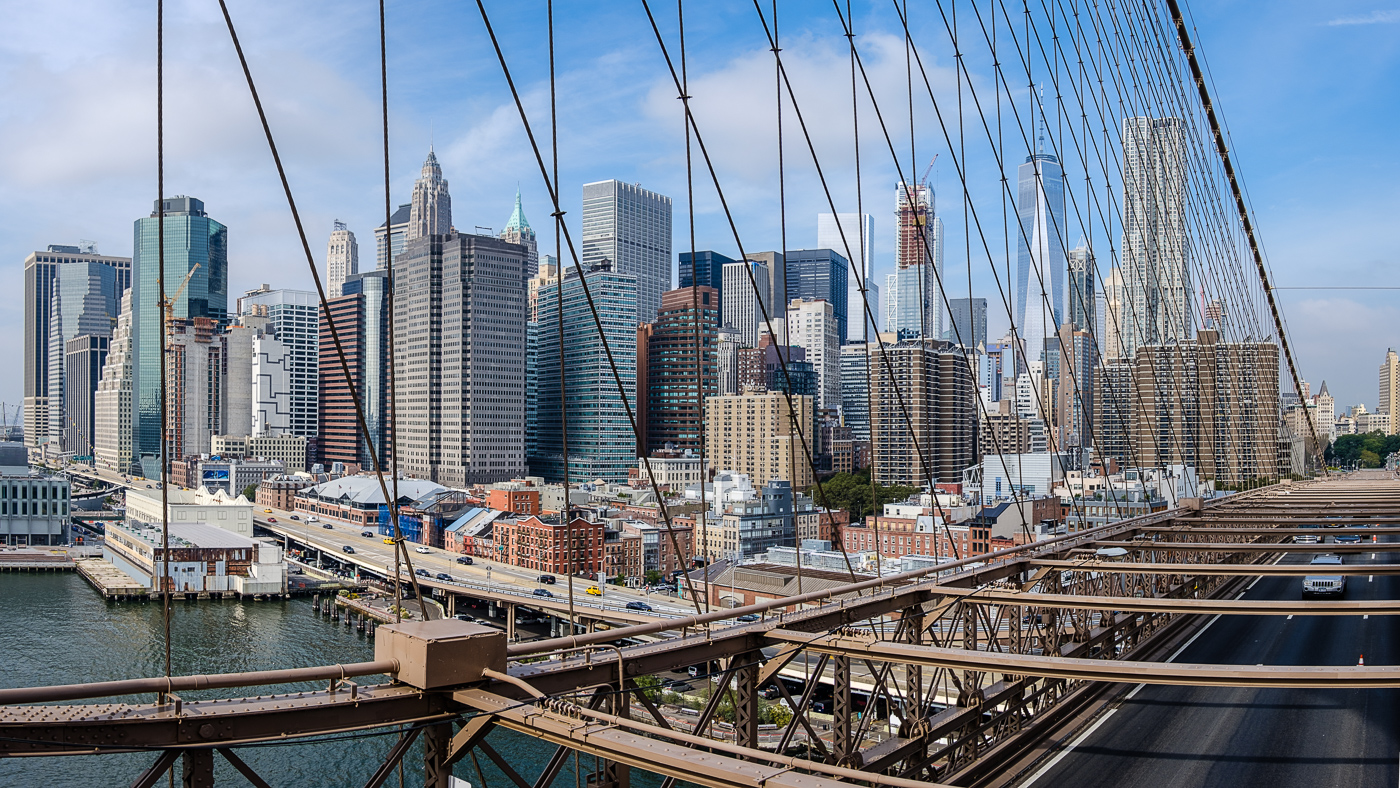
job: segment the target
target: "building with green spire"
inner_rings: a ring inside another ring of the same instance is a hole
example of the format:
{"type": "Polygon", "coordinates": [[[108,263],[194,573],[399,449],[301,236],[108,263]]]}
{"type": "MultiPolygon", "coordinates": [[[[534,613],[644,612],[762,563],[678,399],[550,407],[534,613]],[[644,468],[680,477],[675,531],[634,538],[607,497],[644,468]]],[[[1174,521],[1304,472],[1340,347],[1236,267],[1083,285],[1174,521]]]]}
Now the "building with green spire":
{"type": "Polygon", "coordinates": [[[518,188],[513,211],[505,228],[500,235],[500,239],[513,243],[524,245],[528,250],[526,265],[526,279],[538,275],[539,265],[539,258],[536,237],[523,212],[520,190],[518,188]]]}

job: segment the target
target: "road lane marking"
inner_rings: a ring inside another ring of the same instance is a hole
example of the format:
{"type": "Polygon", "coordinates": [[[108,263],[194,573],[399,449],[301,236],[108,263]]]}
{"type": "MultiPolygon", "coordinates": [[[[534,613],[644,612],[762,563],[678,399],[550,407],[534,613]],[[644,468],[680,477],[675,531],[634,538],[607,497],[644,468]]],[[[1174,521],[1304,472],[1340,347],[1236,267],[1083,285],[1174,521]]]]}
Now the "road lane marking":
{"type": "Polygon", "coordinates": [[[1290,620],[1294,618],[1293,614],[1289,614],[1287,617],[1287,620],[1290,620]]]}
{"type": "Polygon", "coordinates": [[[1048,763],[1034,774],[1023,786],[1027,787],[1032,785],[1041,777],[1051,770],[1076,747],[1098,730],[1118,709],[1114,708],[1108,711],[1059,753],[1048,763]]]}
{"type": "Polygon", "coordinates": [[[1365,614],[1367,615],[1363,615],[1363,620],[1365,620],[1369,619],[1369,614],[1365,614]]]}

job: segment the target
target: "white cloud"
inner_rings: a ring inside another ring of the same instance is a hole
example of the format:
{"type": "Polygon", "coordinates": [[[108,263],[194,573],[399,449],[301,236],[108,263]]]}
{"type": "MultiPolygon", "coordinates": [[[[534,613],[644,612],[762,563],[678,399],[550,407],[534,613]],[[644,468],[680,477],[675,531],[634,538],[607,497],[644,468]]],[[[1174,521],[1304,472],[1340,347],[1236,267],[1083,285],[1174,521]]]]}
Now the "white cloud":
{"type": "Polygon", "coordinates": [[[1347,26],[1400,23],[1400,10],[1378,10],[1369,14],[1345,17],[1329,20],[1326,24],[1330,26],[1347,26]]]}

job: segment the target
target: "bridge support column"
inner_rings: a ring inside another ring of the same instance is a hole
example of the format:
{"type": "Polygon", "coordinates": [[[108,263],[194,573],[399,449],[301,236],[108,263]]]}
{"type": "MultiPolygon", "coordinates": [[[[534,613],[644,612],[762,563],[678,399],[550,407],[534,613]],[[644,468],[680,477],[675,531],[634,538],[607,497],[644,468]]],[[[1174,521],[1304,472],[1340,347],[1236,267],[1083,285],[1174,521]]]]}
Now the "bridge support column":
{"type": "Polygon", "coordinates": [[[453,734],[451,723],[428,725],[423,732],[424,748],[424,788],[450,788],[452,768],[449,758],[450,747],[453,734]]]}
{"type": "Polygon", "coordinates": [[[206,788],[214,785],[214,751],[210,749],[188,750],[182,754],[182,788],[206,788]]]}
{"type": "Polygon", "coordinates": [[[833,754],[837,764],[848,763],[853,751],[851,739],[852,727],[851,668],[849,656],[835,656],[832,661],[833,665],[833,693],[832,710],[833,754]]]}
{"type": "Polygon", "coordinates": [[[761,655],[757,652],[745,652],[734,657],[738,666],[734,672],[736,685],[735,710],[735,726],[737,742],[740,746],[755,748],[759,746],[758,729],[758,674],[761,655]]]}
{"type": "MultiPolygon", "coordinates": [[[[600,783],[592,788],[630,788],[630,769],[628,765],[608,760],[604,760],[601,774],[593,775],[600,783]]],[[[631,693],[627,692],[625,680],[619,675],[616,691],[612,694],[609,702],[612,714],[625,719],[630,718],[631,702],[631,693]]]]}
{"type": "Polygon", "coordinates": [[[516,639],[516,605],[513,603],[506,603],[506,633],[508,642],[514,642],[516,639]]]}

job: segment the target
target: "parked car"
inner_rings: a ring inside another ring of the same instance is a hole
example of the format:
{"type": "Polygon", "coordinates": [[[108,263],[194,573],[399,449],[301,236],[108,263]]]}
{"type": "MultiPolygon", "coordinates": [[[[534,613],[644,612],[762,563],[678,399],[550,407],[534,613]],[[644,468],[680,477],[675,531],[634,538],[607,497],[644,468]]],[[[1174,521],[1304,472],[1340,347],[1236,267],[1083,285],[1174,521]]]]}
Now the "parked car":
{"type": "MultiPolygon", "coordinates": [[[[1326,595],[1341,597],[1345,595],[1346,577],[1341,575],[1310,575],[1304,577],[1302,592],[1303,597],[1326,595]]],[[[1315,556],[1311,561],[1309,565],[1326,566],[1335,566],[1344,563],[1338,555],[1328,554],[1315,556]]]]}
{"type": "Polygon", "coordinates": [[[350,545],[343,545],[342,548],[343,553],[348,554],[355,554],[355,549],[350,545]]]}
{"type": "Polygon", "coordinates": [[[632,610],[645,611],[649,612],[654,609],[647,603],[639,601],[631,601],[626,604],[626,608],[632,610]]]}
{"type": "Polygon", "coordinates": [[[544,584],[548,584],[552,585],[556,583],[556,579],[555,576],[547,574],[542,574],[537,578],[537,582],[544,584]]]}
{"type": "Polygon", "coordinates": [[[473,565],[473,558],[470,556],[461,556],[456,559],[456,563],[466,565],[473,565]]]}
{"type": "Polygon", "coordinates": [[[364,538],[372,538],[374,534],[370,531],[362,531],[360,535],[364,538]]]}
{"type": "Polygon", "coordinates": [[[436,574],[436,579],[441,581],[450,582],[454,580],[451,575],[447,573],[440,572],[436,574]]]}
{"type": "Polygon", "coordinates": [[[554,596],[552,592],[547,589],[542,588],[538,588],[533,590],[533,595],[535,596],[552,598],[554,596]]]}
{"type": "Polygon", "coordinates": [[[761,697],[772,700],[777,698],[781,695],[781,691],[776,684],[770,684],[760,692],[761,697]]]}
{"type": "Polygon", "coordinates": [[[333,530],[333,525],[329,523],[326,523],[321,526],[325,529],[332,530],[333,530]]]}
{"type": "Polygon", "coordinates": [[[598,586],[589,586],[586,590],[586,594],[594,596],[601,596],[604,594],[598,586]]]}
{"type": "Polygon", "coordinates": [[[414,548],[414,552],[421,554],[428,554],[431,552],[429,548],[421,545],[414,548]]]}

